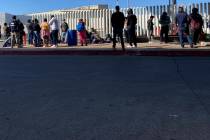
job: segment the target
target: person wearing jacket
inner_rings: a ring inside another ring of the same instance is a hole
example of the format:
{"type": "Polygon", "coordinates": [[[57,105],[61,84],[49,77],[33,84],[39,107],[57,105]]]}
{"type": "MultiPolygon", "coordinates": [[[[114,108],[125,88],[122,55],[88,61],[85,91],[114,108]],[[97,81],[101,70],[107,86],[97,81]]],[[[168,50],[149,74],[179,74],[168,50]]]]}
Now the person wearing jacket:
{"type": "Polygon", "coordinates": [[[137,19],[136,15],[133,14],[133,10],[131,9],[128,10],[127,23],[127,30],[128,32],[129,46],[127,47],[137,47],[137,42],[136,37],[137,39],[136,34],[136,29],[137,19]],[[134,46],[133,45],[134,42],[134,46]]]}
{"type": "Polygon", "coordinates": [[[58,38],[59,28],[58,21],[54,15],[51,16],[51,21],[50,19],[49,23],[51,30],[52,44],[54,44],[50,47],[57,47],[58,45],[58,38]]]}
{"type": "Polygon", "coordinates": [[[84,23],[83,19],[79,19],[79,21],[77,25],[77,30],[79,35],[81,46],[83,46],[85,44],[87,47],[87,39],[86,32],[85,21],[84,23]]]}
{"type": "Polygon", "coordinates": [[[120,13],[120,7],[118,6],[115,7],[116,11],[116,12],[113,13],[111,17],[111,22],[113,29],[113,49],[117,48],[116,47],[116,36],[118,35],[120,38],[122,49],[125,50],[123,36],[123,31],[125,19],[124,15],[121,11],[120,13]]]}
{"type": "Polygon", "coordinates": [[[161,26],[160,37],[160,42],[166,41],[164,42],[167,43],[168,43],[168,37],[169,29],[171,21],[169,15],[168,17],[167,12],[163,12],[160,18],[159,24],[160,22],[161,26]],[[165,35],[165,40],[163,36],[165,35]]]}
{"type": "Polygon", "coordinates": [[[15,15],[14,17],[13,15],[12,20],[9,25],[11,32],[12,39],[11,44],[12,49],[16,44],[17,42],[18,29],[18,25],[17,20],[15,15]]]}
{"type": "Polygon", "coordinates": [[[33,45],[33,41],[34,35],[33,27],[34,21],[32,21],[29,19],[26,25],[28,33],[27,35],[28,37],[28,43],[29,45],[33,45]]]}
{"type": "Polygon", "coordinates": [[[176,14],[175,22],[178,27],[178,33],[181,47],[184,48],[184,36],[186,36],[189,44],[190,44],[190,47],[193,48],[193,45],[192,40],[189,34],[189,18],[186,12],[184,12],[184,10],[183,6],[179,6],[179,11],[177,15],[176,14]]]}
{"type": "Polygon", "coordinates": [[[43,41],[43,47],[48,47],[49,43],[50,29],[48,28],[50,28],[46,18],[45,18],[41,25],[41,33],[43,41]]]}
{"type": "Polygon", "coordinates": [[[41,42],[40,31],[41,33],[41,28],[39,24],[39,22],[36,18],[34,21],[33,27],[34,37],[34,43],[35,47],[40,47],[41,42]]]}
{"type": "Polygon", "coordinates": [[[193,44],[196,45],[199,40],[201,32],[202,32],[202,27],[204,22],[203,21],[202,16],[198,13],[198,9],[197,8],[193,8],[189,18],[190,22],[190,33],[192,37],[193,44]]]}

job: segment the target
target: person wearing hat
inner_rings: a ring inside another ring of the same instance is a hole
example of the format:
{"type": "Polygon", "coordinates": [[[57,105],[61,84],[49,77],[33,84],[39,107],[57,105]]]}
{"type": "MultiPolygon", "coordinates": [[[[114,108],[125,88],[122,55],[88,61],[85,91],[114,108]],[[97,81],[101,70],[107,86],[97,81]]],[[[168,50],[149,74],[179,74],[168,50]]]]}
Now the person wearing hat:
{"type": "Polygon", "coordinates": [[[192,40],[189,33],[189,18],[186,12],[184,12],[184,8],[183,6],[179,6],[179,11],[177,15],[176,14],[175,22],[178,28],[178,33],[181,47],[184,48],[184,36],[186,36],[189,44],[190,44],[190,47],[193,48],[193,45],[192,40]]]}
{"type": "Polygon", "coordinates": [[[153,35],[154,31],[154,26],[153,28],[154,24],[153,22],[154,16],[150,16],[150,18],[147,22],[147,26],[149,35],[149,41],[151,41],[153,36],[155,35],[153,35]]]}
{"type": "Polygon", "coordinates": [[[136,30],[137,18],[135,14],[133,14],[133,10],[131,8],[129,9],[128,9],[127,24],[128,37],[129,41],[129,46],[127,47],[137,47],[137,42],[136,37],[137,39],[136,34],[136,30]]]}
{"type": "Polygon", "coordinates": [[[111,17],[111,22],[113,29],[113,49],[117,48],[116,47],[116,36],[118,35],[120,39],[121,43],[121,44],[123,51],[125,50],[123,36],[123,31],[125,19],[124,15],[121,11],[120,13],[120,7],[118,6],[115,7],[116,11],[116,12],[113,13],[111,17]]]}
{"type": "Polygon", "coordinates": [[[203,21],[202,16],[198,13],[198,9],[197,8],[193,8],[192,11],[191,15],[190,13],[190,19],[189,17],[190,23],[190,33],[192,37],[192,41],[195,46],[199,40],[201,32],[202,32],[202,27],[204,22],[203,21]]]}

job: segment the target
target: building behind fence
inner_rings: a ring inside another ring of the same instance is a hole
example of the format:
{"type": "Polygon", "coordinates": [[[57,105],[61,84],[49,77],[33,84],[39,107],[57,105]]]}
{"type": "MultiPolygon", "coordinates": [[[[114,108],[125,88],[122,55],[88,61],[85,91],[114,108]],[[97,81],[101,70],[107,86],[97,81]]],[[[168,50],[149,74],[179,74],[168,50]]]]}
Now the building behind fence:
{"type": "MultiPolygon", "coordinates": [[[[105,37],[106,34],[112,33],[111,20],[111,16],[114,11],[113,9],[108,9],[108,6],[95,6],[94,8],[89,7],[77,9],[65,10],[60,10],[41,13],[38,13],[30,14],[34,20],[36,18],[41,21],[46,17],[49,21],[51,15],[55,15],[58,19],[61,22],[64,18],[68,22],[70,29],[74,30],[78,21],[78,19],[82,18],[86,20],[87,29],[89,30],[92,28],[96,29],[99,33],[101,37],[105,37]]],[[[167,5],[163,5],[159,6],[154,6],[138,7],[134,7],[133,10],[136,15],[138,19],[137,28],[137,35],[139,36],[143,36],[147,35],[147,21],[151,15],[155,16],[154,22],[155,36],[158,36],[160,31],[160,27],[159,20],[162,12],[166,11],[166,12],[170,13],[171,9],[171,7],[167,5]]],[[[191,9],[195,7],[199,9],[199,12],[202,16],[204,21],[204,25],[203,29],[205,33],[210,33],[210,3],[201,3],[197,4],[190,4],[186,6],[185,7],[185,11],[189,14],[193,10],[191,9]]],[[[173,13],[177,13],[178,9],[178,6],[174,5],[173,9],[174,9],[173,13]]],[[[121,9],[122,12],[126,15],[127,15],[127,9],[121,9]]]]}

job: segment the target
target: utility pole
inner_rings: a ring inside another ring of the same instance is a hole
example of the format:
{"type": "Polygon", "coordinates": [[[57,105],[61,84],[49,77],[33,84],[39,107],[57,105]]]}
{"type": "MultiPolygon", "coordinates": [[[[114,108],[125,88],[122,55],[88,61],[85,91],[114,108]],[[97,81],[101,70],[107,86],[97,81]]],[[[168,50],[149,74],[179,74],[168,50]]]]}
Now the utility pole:
{"type": "Polygon", "coordinates": [[[174,12],[176,12],[176,8],[177,0],[169,0],[169,6],[170,10],[169,11],[169,15],[171,16],[172,20],[173,23],[176,13],[174,12]]]}
{"type": "Polygon", "coordinates": [[[127,0],[127,7],[130,8],[130,0],[127,0]]]}

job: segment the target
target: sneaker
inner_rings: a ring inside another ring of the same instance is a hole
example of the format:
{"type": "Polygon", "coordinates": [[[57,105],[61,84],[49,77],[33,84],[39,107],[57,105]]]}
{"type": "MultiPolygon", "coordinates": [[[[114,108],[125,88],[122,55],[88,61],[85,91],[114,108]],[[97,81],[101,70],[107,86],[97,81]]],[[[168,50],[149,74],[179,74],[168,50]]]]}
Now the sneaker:
{"type": "Polygon", "coordinates": [[[128,45],[127,48],[132,48],[132,46],[130,45],[128,45]]]}
{"type": "Polygon", "coordinates": [[[132,45],[132,48],[137,48],[137,46],[136,45],[132,45]]]}
{"type": "Polygon", "coordinates": [[[182,48],[184,48],[184,45],[181,45],[182,48]]]}
{"type": "Polygon", "coordinates": [[[52,45],[51,48],[56,48],[56,45],[52,45]]]}

